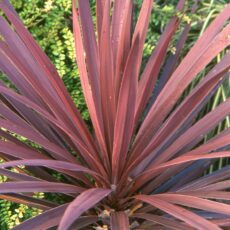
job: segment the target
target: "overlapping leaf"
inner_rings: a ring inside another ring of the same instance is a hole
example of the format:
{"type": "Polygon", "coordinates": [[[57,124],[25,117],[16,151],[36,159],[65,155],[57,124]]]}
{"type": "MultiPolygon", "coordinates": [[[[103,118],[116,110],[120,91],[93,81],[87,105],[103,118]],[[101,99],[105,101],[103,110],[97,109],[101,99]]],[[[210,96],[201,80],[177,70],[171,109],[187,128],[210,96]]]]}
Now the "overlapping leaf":
{"type": "MultiPolygon", "coordinates": [[[[177,12],[169,22],[140,76],[144,44],[153,4],[153,0],[144,0],[136,23],[133,19],[133,2],[128,0],[96,0],[96,26],[92,18],[89,0],[73,0],[73,26],[77,64],[79,69],[81,84],[91,119],[93,128],[91,133],[84,122],[53,65],[26,29],[8,0],[0,0],[0,8],[5,15],[0,17],[0,69],[12,84],[12,89],[0,80],[0,156],[4,161],[0,166],[0,174],[8,178],[7,182],[0,184],[0,198],[42,209],[43,213],[19,225],[14,229],[42,229],[57,228],[61,230],[100,227],[107,224],[112,230],[136,228],[173,229],[219,229],[230,226],[229,219],[229,206],[226,202],[230,200],[229,191],[229,165],[209,175],[203,176],[205,171],[216,159],[229,157],[230,129],[228,128],[203,144],[203,138],[230,114],[230,100],[226,98],[218,107],[197,120],[198,114],[210,100],[220,85],[229,77],[230,56],[227,51],[218,64],[214,65],[213,59],[230,45],[230,27],[227,23],[230,13],[229,3],[209,26],[185,57],[180,56],[191,26],[188,22],[178,41],[176,53],[167,59],[168,49],[185,13],[185,0],[179,0],[176,8],[177,12]],[[211,62],[212,68],[208,73],[182,102],[178,101],[189,84],[211,62]],[[37,199],[31,195],[37,192],[54,193],[60,196],[64,204],[60,204],[43,199],[37,199]],[[153,90],[155,90],[152,98],[149,103],[153,90]],[[10,169],[15,168],[16,172],[10,169]]],[[[198,1],[194,2],[191,12],[195,12],[198,1]]]]}

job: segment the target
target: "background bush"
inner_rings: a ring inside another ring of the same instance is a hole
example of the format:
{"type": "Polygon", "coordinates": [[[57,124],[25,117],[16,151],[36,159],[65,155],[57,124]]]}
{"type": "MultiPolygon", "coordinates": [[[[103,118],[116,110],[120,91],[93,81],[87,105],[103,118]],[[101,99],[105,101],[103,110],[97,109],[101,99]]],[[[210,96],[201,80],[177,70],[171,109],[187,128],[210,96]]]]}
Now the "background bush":
{"type": "MultiPolygon", "coordinates": [[[[51,59],[55,65],[64,82],[74,101],[82,114],[84,119],[89,123],[89,116],[85,104],[82,91],[80,85],[80,81],[75,62],[72,31],[71,12],[71,0],[11,0],[11,1],[24,23],[33,35],[43,49],[51,59]]],[[[196,15],[186,15],[180,29],[181,31],[187,20],[192,20],[192,28],[188,38],[188,42],[186,43],[185,52],[191,47],[211,20],[217,15],[229,0],[204,0],[200,2],[196,15]]],[[[156,0],[151,18],[150,26],[144,49],[144,61],[151,53],[158,39],[170,17],[175,13],[175,6],[177,1],[156,0]]],[[[0,230],[7,230],[26,219],[38,214],[40,211],[29,207],[2,200],[0,200],[0,230]]],[[[229,87],[230,89],[230,82],[228,79],[218,91],[211,101],[200,115],[203,116],[206,112],[211,110],[222,101],[230,96],[229,87]]],[[[214,131],[217,132],[229,125],[229,117],[214,131]]],[[[202,72],[192,84],[185,94],[189,92],[190,88],[194,86],[204,74],[206,72],[202,72]]],[[[169,52],[173,53],[175,50],[175,43],[177,35],[170,46],[169,52]]],[[[135,7],[138,13],[138,8],[143,0],[135,0],[135,7]]],[[[218,166],[213,166],[210,170],[216,167],[220,167],[228,162],[220,161],[218,166]]],[[[95,1],[92,0],[92,14],[95,14],[95,1]]],[[[193,4],[193,0],[188,0],[187,5],[188,9],[193,4]]],[[[0,176],[0,183],[7,179],[0,176]]],[[[218,62],[218,59],[224,54],[220,54],[215,62],[218,62]]],[[[40,193],[35,196],[44,196],[44,194],[40,193]]],[[[50,199],[57,199],[50,194],[50,199]]],[[[205,138],[208,139],[212,133],[205,138]]]]}

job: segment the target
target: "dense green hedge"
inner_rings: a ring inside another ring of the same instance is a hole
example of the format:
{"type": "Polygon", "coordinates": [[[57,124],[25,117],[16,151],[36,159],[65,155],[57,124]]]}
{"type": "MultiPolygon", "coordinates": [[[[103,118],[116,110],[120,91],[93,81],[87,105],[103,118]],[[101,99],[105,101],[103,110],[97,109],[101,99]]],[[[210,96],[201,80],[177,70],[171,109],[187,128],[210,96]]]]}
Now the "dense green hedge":
{"type": "MultiPolygon", "coordinates": [[[[51,59],[55,65],[63,80],[67,88],[86,121],[90,120],[89,118],[82,93],[77,69],[75,63],[72,31],[71,14],[71,0],[11,0],[12,3],[22,19],[35,38],[51,59]]],[[[177,1],[162,1],[156,0],[152,16],[144,51],[144,60],[149,56],[155,45],[164,27],[168,20],[175,12],[175,5],[177,1]]],[[[200,31],[209,23],[210,18],[214,17],[223,7],[227,0],[205,0],[200,3],[197,15],[187,15],[184,20],[193,20],[193,26],[189,38],[189,42],[186,47],[187,51],[199,35],[200,31]]],[[[38,214],[39,210],[32,209],[25,206],[2,200],[0,200],[0,230],[7,230],[26,219],[38,214]]],[[[142,0],[135,0],[135,8],[138,9],[142,0]]],[[[171,43],[169,52],[174,52],[174,42],[171,43]]],[[[194,2],[190,0],[187,3],[188,7],[194,2]]],[[[0,176],[0,181],[4,181],[6,178],[0,176]]],[[[95,7],[92,7],[92,11],[95,15],[95,7]]],[[[35,196],[44,196],[44,194],[40,193],[35,196]]],[[[94,5],[94,1],[91,1],[92,5],[94,5]]],[[[182,23],[181,30],[184,24],[182,23]]]]}

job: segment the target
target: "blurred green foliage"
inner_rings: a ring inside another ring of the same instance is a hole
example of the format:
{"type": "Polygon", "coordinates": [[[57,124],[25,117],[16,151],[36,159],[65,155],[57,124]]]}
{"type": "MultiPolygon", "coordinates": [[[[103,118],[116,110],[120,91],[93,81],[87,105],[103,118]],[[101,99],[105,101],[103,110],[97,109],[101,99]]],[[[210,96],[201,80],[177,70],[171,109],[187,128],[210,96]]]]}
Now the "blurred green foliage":
{"type": "MultiPolygon", "coordinates": [[[[79,74],[75,63],[74,48],[71,17],[71,0],[11,0],[11,2],[20,16],[26,26],[55,65],[73,99],[85,120],[89,122],[89,117],[80,85],[79,74]]],[[[144,49],[144,56],[143,61],[145,63],[155,46],[166,24],[172,15],[175,15],[175,6],[178,0],[155,0],[153,12],[144,49]]],[[[188,38],[188,42],[186,43],[185,52],[189,49],[200,34],[207,26],[213,17],[215,17],[229,0],[201,0],[196,14],[192,15],[186,15],[183,20],[180,29],[181,30],[187,20],[192,20],[192,28],[188,38]]],[[[8,230],[22,221],[38,214],[41,211],[20,204],[16,204],[5,200],[0,200],[0,230],[8,230]]],[[[134,0],[135,6],[135,20],[138,16],[137,13],[143,0],[134,0]]],[[[227,93],[224,87],[217,92],[223,101],[227,93]]],[[[169,52],[173,52],[176,39],[179,33],[179,31],[174,38],[170,46],[169,52]]],[[[95,15],[95,0],[90,1],[92,8],[92,14],[95,15]]],[[[193,0],[186,0],[187,8],[189,9],[193,3],[193,0]]],[[[62,202],[50,194],[45,196],[52,200],[57,199],[57,202],[62,202]]],[[[7,179],[0,176],[0,183],[7,179]]],[[[221,99],[214,97],[213,101],[221,101],[221,99]]],[[[40,193],[35,196],[44,196],[44,194],[40,193]]],[[[229,119],[226,121],[229,126],[229,119]]],[[[95,17],[93,19],[95,21],[95,17]]]]}

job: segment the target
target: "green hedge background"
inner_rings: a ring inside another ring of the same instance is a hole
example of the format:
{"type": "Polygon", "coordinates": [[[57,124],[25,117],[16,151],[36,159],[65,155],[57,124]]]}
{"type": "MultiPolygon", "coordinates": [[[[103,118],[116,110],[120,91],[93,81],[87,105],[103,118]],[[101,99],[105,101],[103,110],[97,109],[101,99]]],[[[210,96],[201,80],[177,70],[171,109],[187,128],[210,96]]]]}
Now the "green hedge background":
{"type": "MultiPolygon", "coordinates": [[[[54,63],[64,82],[73,99],[80,111],[84,119],[90,124],[89,117],[80,85],[79,77],[75,62],[71,16],[71,0],[11,0],[11,2],[20,16],[26,26],[30,31],[43,49],[48,55],[54,63]]],[[[157,43],[158,39],[170,17],[175,13],[175,6],[178,1],[166,0],[155,0],[155,3],[152,15],[149,29],[144,50],[144,62],[151,53],[157,43]]],[[[181,30],[186,20],[192,20],[192,28],[185,48],[185,52],[193,45],[194,41],[198,38],[209,23],[221,10],[229,0],[202,0],[195,15],[187,15],[182,23],[181,30]]],[[[40,211],[26,206],[17,204],[0,199],[0,230],[7,230],[27,219],[40,213],[40,211]]],[[[204,111],[204,113],[214,108],[220,102],[230,96],[229,87],[229,80],[220,89],[204,111]]],[[[136,16],[142,0],[134,0],[135,4],[135,18],[136,16]]],[[[179,33],[178,32],[170,46],[169,52],[174,52],[174,47],[176,39],[179,33]]],[[[95,17],[95,0],[91,0],[92,8],[92,13],[95,17]]],[[[224,122],[224,126],[221,124],[220,130],[229,125],[228,117],[224,122]]],[[[191,7],[193,0],[186,1],[187,7],[191,7]]],[[[0,177],[0,182],[6,181],[6,177],[0,177]]],[[[38,193],[36,197],[43,197],[44,193],[38,193]]],[[[218,58],[213,63],[218,62],[218,59],[224,54],[220,54],[218,58]]],[[[204,75],[204,71],[198,78],[204,75]]],[[[196,84],[195,81],[190,88],[196,84]]]]}

